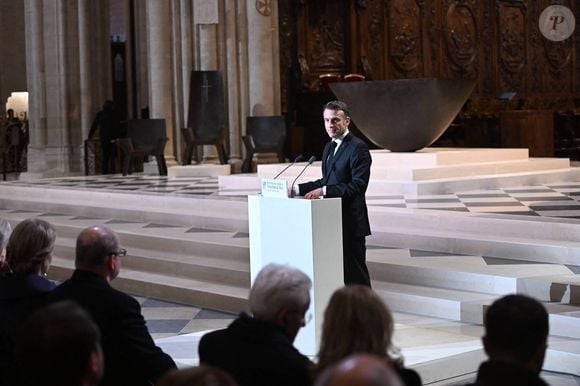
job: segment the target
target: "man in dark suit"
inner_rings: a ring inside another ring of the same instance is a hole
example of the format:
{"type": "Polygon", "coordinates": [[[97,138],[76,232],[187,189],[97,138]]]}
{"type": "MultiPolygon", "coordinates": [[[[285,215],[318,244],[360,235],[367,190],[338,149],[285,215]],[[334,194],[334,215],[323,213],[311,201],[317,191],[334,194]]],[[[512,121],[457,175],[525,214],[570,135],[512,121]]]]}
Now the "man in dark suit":
{"type": "Polygon", "coordinates": [[[311,386],[310,372],[312,363],[293,346],[293,342],[300,328],[304,326],[308,319],[306,313],[310,303],[310,291],[312,284],[310,278],[299,270],[284,265],[268,264],[258,274],[250,291],[248,303],[252,316],[243,313],[225,329],[214,331],[203,336],[198,347],[200,363],[220,368],[230,373],[240,386],[311,386]]]}
{"type": "Polygon", "coordinates": [[[542,380],[539,375],[542,368],[547,347],[547,342],[549,330],[549,316],[544,306],[535,299],[522,295],[507,295],[494,302],[488,309],[485,316],[485,334],[482,339],[484,350],[490,359],[480,364],[474,386],[515,386],[519,385],[534,386],[547,386],[547,383],[542,380]]]}
{"type": "Polygon", "coordinates": [[[132,297],[111,287],[110,282],[119,275],[121,264],[121,258],[126,255],[126,250],[120,248],[119,238],[114,231],[102,224],[82,230],[77,239],[75,264],[76,268],[71,278],[64,282],[53,291],[53,295],[56,300],[74,300],[92,316],[102,333],[102,345],[105,361],[105,371],[101,385],[151,385],[167,371],[176,367],[172,359],[155,345],[145,323],[139,303],[132,297]]]}
{"type": "Polygon", "coordinates": [[[366,263],[366,251],[365,236],[371,235],[365,198],[365,194],[370,178],[371,156],[367,145],[361,140],[355,137],[348,129],[351,119],[346,103],[339,101],[331,101],[324,106],[323,115],[326,131],[332,140],[324,147],[322,162],[322,179],[298,185],[298,193],[308,199],[340,197],[342,202],[342,228],[344,280],[345,284],[360,284],[370,286],[370,278],[366,263]]]}

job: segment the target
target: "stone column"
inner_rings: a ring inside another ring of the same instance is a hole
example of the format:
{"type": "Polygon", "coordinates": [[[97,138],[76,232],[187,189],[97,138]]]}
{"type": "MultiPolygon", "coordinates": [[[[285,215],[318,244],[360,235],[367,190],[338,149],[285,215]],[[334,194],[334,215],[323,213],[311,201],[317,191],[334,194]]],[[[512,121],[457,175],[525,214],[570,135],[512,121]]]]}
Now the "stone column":
{"type": "MultiPolygon", "coordinates": [[[[278,13],[277,0],[273,0],[269,2],[263,2],[247,1],[247,43],[248,51],[247,55],[248,61],[248,115],[253,116],[281,115],[281,107],[279,62],[278,25],[278,13]]],[[[259,154],[258,162],[263,163],[278,162],[276,156],[259,154]]]]}
{"type": "Polygon", "coordinates": [[[279,57],[278,36],[278,13],[277,0],[272,0],[269,7],[264,6],[258,10],[256,1],[247,1],[248,54],[249,92],[250,115],[256,116],[261,115],[279,115],[281,110],[280,91],[279,57]]]}
{"type": "Polygon", "coordinates": [[[173,108],[174,104],[173,95],[173,72],[174,64],[172,60],[172,6],[175,0],[160,1],[156,0],[147,0],[146,4],[147,26],[148,75],[149,85],[149,105],[151,118],[165,118],[168,141],[165,150],[165,155],[168,166],[175,165],[174,138],[175,121],[173,108]]]}
{"type": "Polygon", "coordinates": [[[175,130],[174,137],[176,157],[181,160],[184,145],[181,133],[181,128],[186,127],[189,99],[190,79],[191,71],[194,66],[193,55],[194,54],[195,28],[193,28],[193,9],[191,0],[178,0],[174,3],[173,12],[173,34],[176,38],[174,41],[172,54],[175,62],[175,70],[173,76],[173,87],[175,130]]]}
{"type": "Polygon", "coordinates": [[[230,162],[235,170],[241,170],[242,158],[242,146],[241,142],[242,130],[245,130],[245,119],[248,101],[247,94],[248,90],[247,81],[247,45],[246,0],[225,0],[225,9],[225,76],[228,85],[226,96],[228,111],[230,162]]]}
{"type": "Polygon", "coordinates": [[[108,14],[106,5],[88,0],[69,1],[61,0],[27,0],[25,4],[26,29],[27,73],[30,90],[30,138],[28,170],[21,178],[34,178],[75,174],[81,174],[83,170],[82,144],[88,130],[86,126],[96,108],[93,101],[104,94],[103,90],[110,89],[110,81],[101,74],[108,73],[108,14]],[[103,62],[107,64],[100,72],[96,68],[102,68],[103,62]],[[104,23],[104,28],[95,27],[104,23]]]}

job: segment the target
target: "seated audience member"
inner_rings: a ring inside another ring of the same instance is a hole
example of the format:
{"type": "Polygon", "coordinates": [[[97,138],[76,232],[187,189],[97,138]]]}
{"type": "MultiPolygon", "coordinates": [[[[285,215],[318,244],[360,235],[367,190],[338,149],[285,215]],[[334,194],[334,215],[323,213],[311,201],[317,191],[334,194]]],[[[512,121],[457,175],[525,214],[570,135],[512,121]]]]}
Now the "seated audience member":
{"type": "Polygon", "coordinates": [[[355,354],[347,357],[325,371],[321,375],[314,386],[404,386],[398,375],[381,357],[368,354],[355,354]]]}
{"type": "Polygon", "coordinates": [[[216,367],[200,365],[201,366],[180,370],[171,371],[161,378],[155,386],[237,386],[237,384],[231,376],[226,372],[216,367]]]}
{"type": "Polygon", "coordinates": [[[485,317],[485,334],[482,339],[484,350],[490,359],[480,365],[474,385],[481,386],[525,385],[530,386],[548,386],[539,376],[542,367],[547,346],[547,340],[549,329],[549,322],[548,315],[543,305],[534,299],[523,295],[508,295],[494,302],[487,311],[485,317]]]}
{"type": "Polygon", "coordinates": [[[175,364],[171,358],[156,346],[148,330],[138,302],[132,297],[113,288],[110,283],[120,273],[122,257],[126,255],[126,250],[121,248],[119,239],[114,231],[102,224],[82,230],[76,240],[75,268],[72,277],[57,287],[53,293],[54,300],[73,300],[89,312],[100,329],[102,337],[101,342],[105,360],[105,369],[103,379],[100,385],[148,385],[153,383],[167,371],[175,368],[175,364]]]}
{"type": "Polygon", "coordinates": [[[14,344],[16,333],[22,322],[33,312],[47,303],[49,293],[54,289],[55,284],[45,278],[50,265],[55,238],[54,228],[48,222],[38,219],[27,219],[20,222],[11,234],[6,249],[6,263],[11,272],[0,274],[0,385],[8,385],[12,386],[16,384],[15,377],[16,375],[13,356],[14,344]]]}
{"type": "Polygon", "coordinates": [[[6,249],[10,235],[12,230],[9,222],[3,218],[0,218],[0,273],[5,272],[9,272],[9,268],[6,262],[6,249]]]}
{"type": "Polygon", "coordinates": [[[243,313],[225,329],[212,332],[203,336],[199,344],[199,356],[201,364],[216,366],[230,373],[240,386],[302,386],[311,384],[310,372],[311,362],[294,348],[293,342],[300,328],[305,325],[305,314],[310,304],[310,291],[312,284],[308,276],[299,270],[284,265],[270,264],[262,269],[257,276],[249,294],[249,308],[252,316],[243,313]]]}
{"type": "Polygon", "coordinates": [[[406,386],[422,385],[421,377],[413,370],[404,368],[401,358],[396,355],[396,350],[392,343],[392,337],[394,330],[394,324],[392,316],[388,308],[375,292],[368,287],[359,285],[350,285],[339,289],[334,292],[324,313],[321,339],[316,370],[317,374],[351,354],[360,353],[366,353],[375,355],[383,359],[386,363],[394,368],[406,386]]]}
{"type": "Polygon", "coordinates": [[[16,341],[16,360],[18,364],[23,385],[30,386],[93,386],[98,384],[103,372],[103,356],[100,344],[100,334],[98,328],[87,313],[75,303],[66,301],[52,304],[35,312],[24,324],[21,329],[16,341]]]}

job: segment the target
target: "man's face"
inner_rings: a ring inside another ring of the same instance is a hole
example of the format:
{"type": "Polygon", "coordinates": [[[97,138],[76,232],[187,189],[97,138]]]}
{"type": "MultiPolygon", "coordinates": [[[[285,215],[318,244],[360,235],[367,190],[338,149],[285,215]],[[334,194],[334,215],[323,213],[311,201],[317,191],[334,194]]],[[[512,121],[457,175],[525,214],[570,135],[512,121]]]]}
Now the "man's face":
{"type": "Polygon", "coordinates": [[[333,110],[325,109],[323,113],[323,117],[326,131],[330,138],[335,139],[340,138],[344,134],[347,129],[350,122],[350,117],[345,116],[344,112],[341,110],[333,110]]]}
{"type": "Polygon", "coordinates": [[[284,331],[287,337],[289,337],[292,342],[294,341],[300,329],[306,325],[307,321],[307,313],[308,307],[304,310],[298,310],[300,311],[291,310],[287,311],[284,326],[284,331]]]}

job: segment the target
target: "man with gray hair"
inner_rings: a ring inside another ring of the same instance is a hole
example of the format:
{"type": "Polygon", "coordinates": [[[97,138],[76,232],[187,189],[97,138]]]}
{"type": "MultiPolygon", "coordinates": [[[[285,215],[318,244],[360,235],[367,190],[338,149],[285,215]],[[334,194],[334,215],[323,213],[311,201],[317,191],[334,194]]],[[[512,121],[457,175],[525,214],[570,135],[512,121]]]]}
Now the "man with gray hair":
{"type": "Polygon", "coordinates": [[[306,313],[310,304],[310,291],[312,283],[309,277],[301,271],[284,265],[269,264],[259,272],[250,291],[248,303],[252,316],[243,313],[231,324],[227,328],[209,333],[203,336],[199,344],[199,353],[200,363],[221,368],[230,373],[241,386],[264,386],[269,385],[286,386],[308,386],[312,384],[310,373],[311,362],[293,347],[293,342],[299,330],[307,321],[306,313]]]}
{"type": "Polygon", "coordinates": [[[155,344],[146,326],[139,303],[132,297],[113,288],[109,283],[120,274],[122,256],[126,256],[127,251],[121,247],[117,234],[105,225],[98,225],[84,229],[79,235],[76,244],[75,270],[71,278],[64,282],[53,291],[53,297],[57,300],[74,300],[92,316],[102,333],[102,345],[105,361],[105,370],[101,385],[151,385],[166,372],[176,367],[174,361],[155,344]]]}

